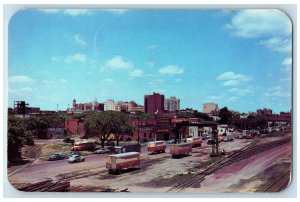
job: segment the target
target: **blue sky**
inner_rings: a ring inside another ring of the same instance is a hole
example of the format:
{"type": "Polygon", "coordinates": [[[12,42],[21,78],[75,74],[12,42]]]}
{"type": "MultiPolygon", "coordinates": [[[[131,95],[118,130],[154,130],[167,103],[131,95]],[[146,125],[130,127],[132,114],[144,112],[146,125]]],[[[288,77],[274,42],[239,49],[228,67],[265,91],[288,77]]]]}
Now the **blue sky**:
{"type": "Polygon", "coordinates": [[[292,26],[288,16],[277,10],[142,10],[110,9],[105,10],[85,9],[28,9],[17,12],[10,20],[8,38],[8,84],[9,106],[13,107],[13,100],[24,100],[33,106],[56,111],[57,103],[60,110],[65,110],[74,98],[79,102],[88,102],[96,100],[103,102],[111,98],[117,101],[128,101],[133,100],[142,105],[144,95],[159,92],[169,97],[174,95],[181,99],[181,108],[191,107],[202,111],[202,103],[209,102],[218,103],[220,108],[226,106],[233,110],[244,112],[254,111],[264,107],[271,108],[275,112],[291,110],[291,74],[292,26]]]}

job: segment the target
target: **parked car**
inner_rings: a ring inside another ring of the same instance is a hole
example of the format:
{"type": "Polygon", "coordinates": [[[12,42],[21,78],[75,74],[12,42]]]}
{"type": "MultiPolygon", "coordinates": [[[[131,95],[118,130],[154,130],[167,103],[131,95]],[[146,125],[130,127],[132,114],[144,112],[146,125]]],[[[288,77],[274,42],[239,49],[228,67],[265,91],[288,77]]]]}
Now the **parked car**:
{"type": "Polygon", "coordinates": [[[168,143],[171,144],[175,144],[175,139],[171,139],[173,140],[169,140],[168,143]]]}
{"type": "Polygon", "coordinates": [[[92,153],[97,154],[102,154],[109,153],[109,150],[104,148],[101,148],[96,150],[92,153]]]}
{"type": "Polygon", "coordinates": [[[74,144],[75,140],[70,138],[67,138],[62,141],[65,143],[69,143],[74,144]]]}
{"type": "Polygon", "coordinates": [[[245,135],[244,138],[247,139],[254,139],[254,136],[250,135],[245,135]]]}
{"type": "Polygon", "coordinates": [[[85,157],[77,155],[73,155],[69,157],[68,161],[69,163],[82,162],[85,160],[85,157]]]}
{"type": "Polygon", "coordinates": [[[231,137],[225,137],[224,140],[224,142],[227,142],[235,140],[231,137]]]}
{"type": "Polygon", "coordinates": [[[69,157],[73,155],[77,155],[81,156],[82,155],[81,152],[77,151],[72,151],[68,154],[68,158],[69,157]]]}
{"type": "Polygon", "coordinates": [[[239,134],[233,137],[236,139],[243,139],[243,137],[244,139],[243,134],[239,134]]]}
{"type": "Polygon", "coordinates": [[[49,157],[48,161],[50,161],[61,160],[65,158],[65,156],[63,152],[59,152],[55,153],[51,156],[49,157]]]}

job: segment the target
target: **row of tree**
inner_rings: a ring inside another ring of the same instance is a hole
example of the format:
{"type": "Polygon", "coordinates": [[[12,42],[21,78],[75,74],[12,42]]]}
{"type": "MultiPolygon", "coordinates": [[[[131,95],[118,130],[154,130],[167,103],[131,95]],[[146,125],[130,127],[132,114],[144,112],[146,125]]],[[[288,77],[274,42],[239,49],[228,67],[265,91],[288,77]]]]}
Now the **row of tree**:
{"type": "Polygon", "coordinates": [[[232,125],[236,127],[236,128],[245,129],[251,129],[264,128],[266,127],[268,122],[267,121],[264,117],[254,115],[250,115],[245,118],[235,117],[231,111],[229,111],[227,107],[223,107],[225,108],[220,109],[219,113],[219,117],[220,117],[219,123],[224,124],[232,125]]]}

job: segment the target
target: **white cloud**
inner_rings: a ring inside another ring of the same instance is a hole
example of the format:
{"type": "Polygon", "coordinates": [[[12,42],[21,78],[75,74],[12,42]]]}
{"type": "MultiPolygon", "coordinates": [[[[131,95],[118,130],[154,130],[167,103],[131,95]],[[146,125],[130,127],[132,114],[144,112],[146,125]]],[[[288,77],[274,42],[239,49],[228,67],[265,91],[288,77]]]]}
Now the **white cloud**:
{"type": "Polygon", "coordinates": [[[49,14],[55,14],[61,12],[61,9],[37,9],[41,12],[43,12],[49,14]]]}
{"type": "Polygon", "coordinates": [[[184,73],[184,69],[180,67],[173,65],[168,65],[164,67],[158,70],[160,71],[157,71],[161,74],[166,74],[170,75],[177,74],[182,74],[184,73]]]}
{"type": "Polygon", "coordinates": [[[239,101],[238,100],[239,98],[235,96],[231,97],[227,100],[233,102],[239,101]]]}
{"type": "Polygon", "coordinates": [[[247,10],[242,10],[237,13],[232,19],[230,23],[225,25],[225,28],[232,31],[233,35],[246,38],[253,38],[263,36],[279,36],[277,35],[285,36],[289,36],[292,30],[292,26],[290,21],[288,17],[282,12],[278,10],[272,9],[245,9],[247,10]]]}
{"type": "Polygon", "coordinates": [[[154,65],[154,62],[149,61],[144,63],[146,64],[146,65],[150,67],[154,67],[155,63],[154,65]]]}
{"type": "Polygon", "coordinates": [[[285,39],[278,37],[274,37],[267,40],[263,40],[259,42],[259,45],[265,46],[267,48],[273,51],[282,52],[291,52],[292,48],[292,44],[291,40],[287,39],[285,39]]]}
{"type": "Polygon", "coordinates": [[[226,95],[226,93],[221,93],[223,94],[217,95],[207,96],[207,99],[210,100],[216,100],[223,99],[226,95]]]}
{"type": "Polygon", "coordinates": [[[87,59],[85,54],[82,54],[78,53],[76,54],[67,56],[64,61],[67,63],[70,63],[75,61],[80,62],[86,62],[86,58],[87,59]]]}
{"type": "Polygon", "coordinates": [[[268,97],[291,97],[291,90],[285,90],[280,86],[276,86],[272,87],[266,90],[266,91],[264,95],[268,97]]]}
{"type": "Polygon", "coordinates": [[[63,12],[65,14],[72,16],[87,15],[91,15],[91,10],[87,9],[64,9],[63,12]]]}
{"type": "Polygon", "coordinates": [[[73,36],[75,37],[73,37],[77,44],[81,46],[87,46],[87,42],[82,39],[77,33],[76,35],[73,36]]]}
{"type": "Polygon", "coordinates": [[[112,12],[110,13],[119,14],[123,14],[129,11],[129,9],[105,9],[102,11],[112,12]]]}
{"type": "Polygon", "coordinates": [[[21,88],[20,91],[25,92],[32,92],[32,88],[30,87],[23,87],[25,88],[21,88]]]}
{"type": "Polygon", "coordinates": [[[91,15],[92,13],[93,12],[89,9],[39,9],[39,11],[47,14],[57,14],[61,13],[67,15],[75,17],[75,16],[84,15],[91,15]]]}
{"type": "Polygon", "coordinates": [[[31,78],[27,76],[23,75],[17,75],[15,76],[10,76],[8,79],[9,83],[25,83],[29,84],[34,83],[34,80],[31,78]]]}
{"type": "Polygon", "coordinates": [[[222,74],[217,77],[217,80],[235,80],[244,81],[248,81],[252,80],[252,78],[248,76],[241,74],[236,74],[233,72],[226,72],[222,74]]]}
{"type": "Polygon", "coordinates": [[[105,82],[110,84],[115,82],[115,80],[111,78],[108,78],[104,80],[105,82]]]}
{"type": "Polygon", "coordinates": [[[239,95],[249,94],[247,93],[253,93],[253,90],[249,89],[244,89],[236,88],[232,88],[228,90],[231,92],[239,95]]]}
{"type": "Polygon", "coordinates": [[[152,44],[146,47],[148,49],[155,49],[159,46],[156,44],[152,44]]]}
{"type": "Polygon", "coordinates": [[[248,76],[241,74],[236,74],[233,72],[226,72],[224,73],[219,75],[216,79],[219,80],[224,81],[222,85],[225,86],[235,86],[243,82],[246,82],[252,80],[252,78],[248,76]]]}
{"type": "Polygon", "coordinates": [[[225,81],[223,84],[223,86],[235,86],[240,83],[238,80],[227,80],[229,81],[225,81]]]}
{"type": "Polygon", "coordinates": [[[284,69],[288,71],[291,70],[292,66],[292,59],[290,56],[289,58],[285,58],[282,62],[281,64],[283,65],[284,69]]]}
{"type": "Polygon", "coordinates": [[[124,69],[128,69],[132,67],[133,67],[133,65],[131,61],[126,61],[120,56],[115,56],[115,57],[107,61],[105,66],[110,69],[113,70],[124,69]]]}
{"type": "Polygon", "coordinates": [[[60,60],[60,57],[54,56],[50,59],[55,62],[56,61],[60,60]]]}
{"type": "Polygon", "coordinates": [[[132,77],[143,77],[144,75],[144,71],[140,69],[136,69],[132,71],[128,74],[132,77]]]}

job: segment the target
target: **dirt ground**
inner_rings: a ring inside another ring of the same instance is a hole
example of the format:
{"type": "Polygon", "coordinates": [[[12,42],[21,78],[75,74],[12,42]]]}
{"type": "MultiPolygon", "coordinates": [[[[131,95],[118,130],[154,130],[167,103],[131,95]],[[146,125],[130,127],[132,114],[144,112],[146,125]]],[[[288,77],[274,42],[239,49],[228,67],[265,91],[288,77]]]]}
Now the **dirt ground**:
{"type": "MultiPolygon", "coordinates": [[[[223,157],[212,158],[208,156],[211,152],[211,146],[206,144],[204,140],[202,147],[193,148],[193,152],[189,156],[179,159],[173,159],[169,152],[169,148],[167,148],[166,153],[150,154],[143,148],[141,155],[141,165],[136,169],[129,169],[118,175],[109,174],[105,166],[105,155],[100,156],[92,155],[84,163],[72,164],[72,165],[62,161],[58,162],[36,162],[33,165],[10,177],[10,181],[16,185],[35,178],[40,175],[54,179],[62,179],[69,180],[71,184],[70,191],[87,192],[141,192],[154,193],[165,192],[177,184],[179,180],[193,175],[223,157]]],[[[289,167],[291,156],[291,144],[285,144],[226,167],[217,171],[213,174],[206,177],[199,188],[190,188],[182,190],[182,192],[191,192],[195,193],[208,192],[255,192],[263,190],[267,181],[280,172],[286,171],[289,167]],[[264,172],[268,169],[268,173],[264,172]]],[[[228,156],[233,151],[238,150],[255,140],[236,139],[232,142],[220,142],[220,148],[225,150],[228,156]]],[[[267,137],[259,140],[263,142],[279,139],[281,137],[267,137]]]]}

